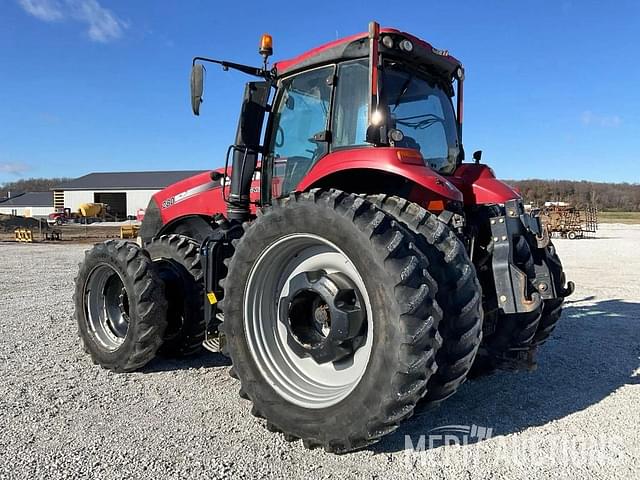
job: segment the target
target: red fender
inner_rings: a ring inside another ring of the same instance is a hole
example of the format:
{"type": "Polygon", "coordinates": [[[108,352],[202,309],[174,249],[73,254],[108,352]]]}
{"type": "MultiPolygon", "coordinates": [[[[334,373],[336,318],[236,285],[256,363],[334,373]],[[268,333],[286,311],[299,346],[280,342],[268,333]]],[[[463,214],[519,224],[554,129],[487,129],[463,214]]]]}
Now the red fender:
{"type": "MultiPolygon", "coordinates": [[[[319,160],[297,186],[296,190],[305,191],[332,174],[354,170],[373,170],[393,174],[413,182],[418,188],[412,189],[408,199],[425,205],[432,199],[442,199],[463,202],[467,205],[503,203],[511,199],[520,198],[519,193],[505,183],[495,178],[492,170],[485,165],[463,164],[458,167],[453,176],[444,177],[424,165],[424,161],[418,152],[412,149],[392,148],[365,148],[351,149],[333,152],[319,160]]],[[[211,216],[217,213],[226,213],[226,206],[222,193],[221,180],[212,180],[210,170],[181,181],[167,187],[153,196],[161,217],[161,223],[165,225],[179,218],[191,215],[211,216]]],[[[257,202],[259,195],[259,182],[256,178],[252,183],[251,199],[257,202]]],[[[223,173],[223,169],[218,169],[218,173],[223,173]]]]}
{"type": "Polygon", "coordinates": [[[425,166],[423,158],[416,150],[411,149],[384,147],[370,148],[361,148],[335,151],[324,157],[316,163],[298,185],[296,190],[301,191],[308,190],[323,179],[337,172],[362,169],[379,171],[394,174],[407,179],[433,193],[435,197],[443,198],[448,200],[462,202],[464,195],[446,178],[425,166]]]}
{"type": "Polygon", "coordinates": [[[493,204],[502,204],[509,200],[521,198],[521,195],[513,188],[502,181],[497,179],[492,169],[486,165],[482,164],[472,164],[466,163],[458,166],[453,175],[447,178],[463,193],[465,205],[493,204]]]}

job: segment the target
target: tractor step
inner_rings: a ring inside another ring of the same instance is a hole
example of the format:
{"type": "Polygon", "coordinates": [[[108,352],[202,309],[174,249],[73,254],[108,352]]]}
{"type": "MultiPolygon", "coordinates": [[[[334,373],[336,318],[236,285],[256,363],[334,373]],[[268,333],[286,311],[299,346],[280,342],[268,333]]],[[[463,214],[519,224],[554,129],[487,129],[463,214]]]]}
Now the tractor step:
{"type": "Polygon", "coordinates": [[[222,352],[221,347],[220,337],[211,337],[206,339],[202,342],[202,346],[207,350],[214,353],[220,353],[222,352]]]}
{"type": "MultiPolygon", "coordinates": [[[[216,332],[207,332],[206,339],[202,342],[202,346],[206,349],[214,353],[222,353],[222,349],[224,345],[224,336],[219,333],[216,328],[216,332]]],[[[224,316],[221,312],[216,314],[217,326],[224,320],[224,316]]]]}

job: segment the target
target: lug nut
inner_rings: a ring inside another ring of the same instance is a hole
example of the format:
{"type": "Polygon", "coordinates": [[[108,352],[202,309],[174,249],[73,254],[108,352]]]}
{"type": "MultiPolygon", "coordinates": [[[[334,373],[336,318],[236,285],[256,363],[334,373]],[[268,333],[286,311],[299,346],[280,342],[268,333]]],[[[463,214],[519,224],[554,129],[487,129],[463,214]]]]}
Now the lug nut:
{"type": "Polygon", "coordinates": [[[501,295],[500,298],[501,303],[505,303],[507,301],[507,297],[505,295],[501,295]]]}
{"type": "Polygon", "coordinates": [[[543,282],[538,285],[538,289],[542,292],[544,292],[548,289],[548,285],[547,284],[543,282]]]}

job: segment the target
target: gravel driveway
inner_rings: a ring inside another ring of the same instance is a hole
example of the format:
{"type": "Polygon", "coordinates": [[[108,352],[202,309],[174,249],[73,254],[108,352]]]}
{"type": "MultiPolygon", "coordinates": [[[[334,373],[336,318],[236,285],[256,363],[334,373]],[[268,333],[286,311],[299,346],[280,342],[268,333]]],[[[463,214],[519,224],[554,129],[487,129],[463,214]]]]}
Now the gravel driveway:
{"type": "Polygon", "coordinates": [[[139,374],[113,374],[94,365],[80,350],[73,321],[71,298],[75,272],[86,245],[0,245],[0,478],[328,478],[412,478],[435,477],[478,478],[640,478],[640,226],[604,226],[596,240],[555,241],[569,277],[578,285],[555,334],[539,353],[539,368],[531,373],[502,373],[467,384],[440,408],[405,422],[399,431],[366,451],[340,456],[305,450],[299,442],[287,443],[281,435],[270,433],[249,412],[249,404],[237,396],[238,382],[228,377],[228,361],[220,355],[206,354],[184,361],[155,361],[139,374]],[[435,443],[433,448],[420,452],[420,434],[427,444],[446,425],[456,425],[471,435],[443,438],[450,446],[435,443]],[[407,444],[419,449],[404,451],[407,444]]]}

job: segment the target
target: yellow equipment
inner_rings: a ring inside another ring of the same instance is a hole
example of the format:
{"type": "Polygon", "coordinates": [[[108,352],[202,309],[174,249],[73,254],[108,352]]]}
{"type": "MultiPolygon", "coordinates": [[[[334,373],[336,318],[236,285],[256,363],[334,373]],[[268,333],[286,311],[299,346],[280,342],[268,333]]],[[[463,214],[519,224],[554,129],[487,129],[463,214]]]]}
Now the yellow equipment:
{"type": "Polygon", "coordinates": [[[139,229],[139,225],[129,224],[124,224],[126,225],[121,225],[120,232],[120,238],[123,239],[127,239],[136,238],[138,234],[139,229]]]}
{"type": "Polygon", "coordinates": [[[14,231],[16,241],[21,242],[32,243],[33,241],[33,234],[31,230],[29,229],[23,228],[19,228],[14,231]]]}
{"type": "Polygon", "coordinates": [[[100,217],[106,213],[106,204],[102,203],[84,203],[79,206],[78,210],[79,214],[83,217],[100,217]]]}

